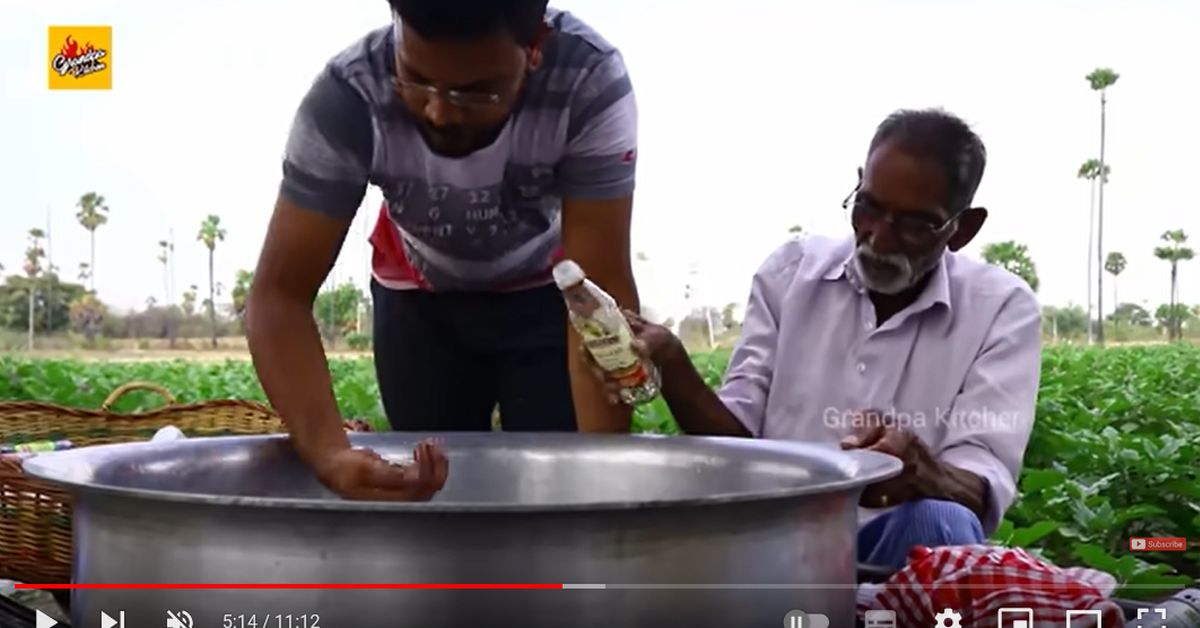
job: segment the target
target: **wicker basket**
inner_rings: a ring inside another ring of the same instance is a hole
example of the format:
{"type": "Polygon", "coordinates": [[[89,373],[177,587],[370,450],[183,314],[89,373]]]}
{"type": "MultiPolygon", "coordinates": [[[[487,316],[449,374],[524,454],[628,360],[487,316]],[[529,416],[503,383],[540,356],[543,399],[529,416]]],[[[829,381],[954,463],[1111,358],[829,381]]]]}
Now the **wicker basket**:
{"type": "MultiPolygon", "coordinates": [[[[0,402],[0,443],[20,443],[51,440],[69,440],[74,447],[149,440],[159,428],[174,425],[189,436],[252,435],[284,432],[283,422],[266,406],[252,401],[222,400],[180,405],[171,393],[159,385],[147,382],[130,382],[113,391],[98,410],[75,409],[44,402],[0,402]],[[110,408],[123,394],[135,390],[151,390],[164,397],[168,405],[155,410],[122,415],[111,412],[110,408]]],[[[0,456],[0,578],[32,583],[66,583],[70,581],[72,561],[72,523],[69,496],[58,488],[28,476],[23,472],[19,455],[0,456]]]]}

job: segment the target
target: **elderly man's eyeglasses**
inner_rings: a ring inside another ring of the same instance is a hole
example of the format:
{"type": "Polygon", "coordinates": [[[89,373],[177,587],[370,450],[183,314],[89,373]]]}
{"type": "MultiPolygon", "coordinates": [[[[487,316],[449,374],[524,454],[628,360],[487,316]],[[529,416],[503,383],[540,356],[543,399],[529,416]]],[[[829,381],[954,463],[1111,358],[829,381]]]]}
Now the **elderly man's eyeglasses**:
{"type": "Polygon", "coordinates": [[[883,208],[867,195],[862,194],[860,188],[856,187],[844,200],[842,204],[843,209],[848,211],[853,225],[858,228],[876,224],[881,221],[887,222],[896,238],[904,245],[911,248],[920,248],[932,245],[948,231],[950,227],[966,210],[965,208],[954,213],[944,220],[936,219],[933,214],[942,214],[942,211],[928,212],[897,212],[883,208]]]}
{"type": "Polygon", "coordinates": [[[432,85],[407,80],[394,77],[393,82],[396,90],[402,97],[414,99],[422,99],[436,96],[457,107],[468,109],[485,109],[500,104],[504,98],[501,94],[493,92],[469,91],[463,91],[451,89],[442,89],[432,85]]]}

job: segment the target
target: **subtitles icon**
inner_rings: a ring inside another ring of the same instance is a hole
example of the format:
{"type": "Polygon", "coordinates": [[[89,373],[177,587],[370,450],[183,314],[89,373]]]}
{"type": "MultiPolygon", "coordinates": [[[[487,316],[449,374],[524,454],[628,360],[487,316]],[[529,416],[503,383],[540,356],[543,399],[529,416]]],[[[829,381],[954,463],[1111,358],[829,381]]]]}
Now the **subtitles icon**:
{"type": "Polygon", "coordinates": [[[865,628],[896,628],[897,624],[897,615],[895,611],[889,610],[867,610],[864,615],[864,624],[865,628]]]}

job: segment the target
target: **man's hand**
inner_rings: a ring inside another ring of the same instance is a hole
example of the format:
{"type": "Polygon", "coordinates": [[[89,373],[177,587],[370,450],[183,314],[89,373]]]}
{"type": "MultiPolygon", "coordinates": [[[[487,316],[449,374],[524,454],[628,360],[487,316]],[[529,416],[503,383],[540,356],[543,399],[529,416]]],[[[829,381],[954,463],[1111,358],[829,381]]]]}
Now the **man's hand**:
{"type": "Polygon", "coordinates": [[[922,440],[910,431],[882,424],[885,415],[877,411],[865,411],[859,414],[869,419],[860,422],[868,424],[840,442],[843,450],[861,449],[883,453],[899,458],[904,464],[901,474],[893,478],[867,487],[860,502],[862,506],[870,508],[885,508],[929,496],[930,490],[935,482],[941,466],[922,440]]]}
{"type": "Polygon", "coordinates": [[[444,487],[448,474],[448,460],[436,442],[428,440],[415,446],[413,463],[401,465],[389,462],[372,450],[348,448],[339,450],[313,466],[318,479],[332,491],[347,499],[382,501],[428,501],[444,487]]]}
{"type": "Polygon", "coordinates": [[[635,351],[642,357],[660,367],[667,365],[681,356],[686,356],[686,351],[680,339],[666,327],[647,321],[637,313],[629,310],[623,310],[623,314],[629,323],[634,336],[633,346],[635,351]]]}
{"type": "MultiPolygon", "coordinates": [[[[648,322],[638,314],[629,310],[621,310],[629,323],[634,337],[631,348],[644,360],[660,368],[676,359],[680,353],[687,355],[681,342],[667,327],[648,322]]],[[[620,386],[607,376],[584,345],[580,344],[579,348],[583,358],[590,367],[595,378],[603,383],[609,403],[619,405],[623,403],[619,396],[620,386]]]]}
{"type": "Polygon", "coordinates": [[[884,508],[919,499],[938,499],[956,502],[967,507],[983,520],[987,506],[987,482],[976,474],[940,461],[920,438],[908,430],[885,425],[883,412],[867,411],[859,414],[871,420],[861,421],[867,425],[841,441],[841,449],[863,449],[888,454],[899,458],[904,464],[901,474],[893,478],[867,487],[859,504],[868,508],[884,508]]]}

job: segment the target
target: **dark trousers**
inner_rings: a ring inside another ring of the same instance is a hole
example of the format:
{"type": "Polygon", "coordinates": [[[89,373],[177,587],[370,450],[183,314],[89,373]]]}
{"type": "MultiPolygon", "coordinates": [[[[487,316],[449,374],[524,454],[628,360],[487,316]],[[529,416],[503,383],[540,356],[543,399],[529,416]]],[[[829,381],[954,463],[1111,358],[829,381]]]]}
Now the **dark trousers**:
{"type": "Polygon", "coordinates": [[[391,290],[373,281],[375,367],[385,412],[393,429],[407,431],[490,431],[492,412],[498,403],[504,431],[573,431],[577,429],[567,364],[567,313],[561,295],[555,286],[508,293],[434,293],[417,290],[391,290]]]}

